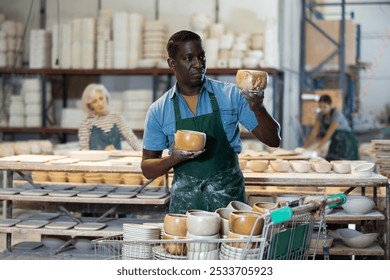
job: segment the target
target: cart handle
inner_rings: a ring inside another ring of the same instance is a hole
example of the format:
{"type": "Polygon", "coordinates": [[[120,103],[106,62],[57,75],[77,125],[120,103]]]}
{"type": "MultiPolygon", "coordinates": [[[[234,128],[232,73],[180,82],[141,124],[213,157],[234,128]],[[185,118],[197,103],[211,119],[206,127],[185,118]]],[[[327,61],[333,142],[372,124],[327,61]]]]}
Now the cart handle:
{"type": "Polygon", "coordinates": [[[286,206],[272,211],[270,213],[271,218],[274,224],[276,224],[287,221],[287,220],[291,219],[293,215],[293,211],[291,207],[286,206]]]}
{"type": "Polygon", "coordinates": [[[346,202],[347,200],[346,195],[343,193],[337,193],[339,194],[335,194],[328,197],[328,200],[339,198],[339,201],[337,203],[329,204],[328,207],[330,208],[334,208],[340,206],[346,202]]]}

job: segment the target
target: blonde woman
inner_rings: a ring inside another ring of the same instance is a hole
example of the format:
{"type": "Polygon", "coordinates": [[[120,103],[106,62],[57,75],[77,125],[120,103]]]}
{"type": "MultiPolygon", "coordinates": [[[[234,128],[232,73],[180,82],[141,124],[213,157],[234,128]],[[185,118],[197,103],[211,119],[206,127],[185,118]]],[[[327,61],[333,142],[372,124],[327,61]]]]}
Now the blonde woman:
{"type": "Polygon", "coordinates": [[[81,123],[78,134],[80,145],[82,150],[121,150],[121,139],[123,138],[127,140],[131,147],[135,150],[141,150],[138,140],[132,129],[128,127],[127,123],[121,114],[109,113],[109,108],[110,94],[103,84],[89,84],[85,89],[82,95],[82,110],[87,113],[88,117],[81,123]]]}

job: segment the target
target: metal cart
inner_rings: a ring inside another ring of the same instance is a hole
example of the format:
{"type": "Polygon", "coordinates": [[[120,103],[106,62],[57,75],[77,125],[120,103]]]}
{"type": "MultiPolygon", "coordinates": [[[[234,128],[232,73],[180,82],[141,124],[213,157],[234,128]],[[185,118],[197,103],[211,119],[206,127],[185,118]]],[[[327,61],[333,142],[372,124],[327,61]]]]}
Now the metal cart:
{"type": "MultiPolygon", "coordinates": [[[[282,260],[305,260],[309,258],[309,251],[314,228],[320,231],[325,229],[325,207],[333,208],[346,202],[345,194],[337,194],[320,200],[293,207],[288,205],[280,208],[258,218],[250,235],[242,239],[225,238],[221,239],[203,239],[199,240],[191,239],[164,240],[160,239],[144,240],[124,240],[123,235],[120,235],[93,240],[96,258],[101,259],[142,260],[257,260],[265,259],[272,260],[284,259],[282,260]],[[260,222],[264,223],[262,234],[258,237],[252,234],[256,224],[260,222]]],[[[318,242],[319,234],[318,233],[312,256],[314,260],[318,242]]]]}

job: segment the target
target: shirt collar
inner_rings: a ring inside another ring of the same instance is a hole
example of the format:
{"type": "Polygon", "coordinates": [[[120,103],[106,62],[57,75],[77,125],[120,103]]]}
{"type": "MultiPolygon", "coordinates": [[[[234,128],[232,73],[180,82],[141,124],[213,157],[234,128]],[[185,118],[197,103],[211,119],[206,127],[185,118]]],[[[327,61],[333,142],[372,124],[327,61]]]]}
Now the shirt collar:
{"type": "MultiPolygon", "coordinates": [[[[205,90],[205,88],[207,92],[212,92],[212,90],[209,79],[205,76],[202,88],[201,89],[200,94],[202,94],[205,90]]],[[[178,93],[177,88],[177,82],[176,82],[172,89],[171,94],[170,92],[169,98],[171,99],[178,93]]]]}

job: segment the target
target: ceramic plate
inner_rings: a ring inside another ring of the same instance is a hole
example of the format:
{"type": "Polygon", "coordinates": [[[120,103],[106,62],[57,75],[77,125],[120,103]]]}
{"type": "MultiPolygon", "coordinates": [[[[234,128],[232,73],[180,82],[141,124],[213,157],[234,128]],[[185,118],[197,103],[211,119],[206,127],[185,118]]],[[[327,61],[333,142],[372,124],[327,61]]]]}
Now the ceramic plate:
{"type": "Polygon", "coordinates": [[[42,246],[43,246],[42,242],[25,241],[26,242],[21,242],[17,244],[15,244],[12,248],[13,250],[17,249],[24,250],[33,250],[38,248],[42,246]]]}
{"type": "Polygon", "coordinates": [[[89,191],[87,192],[82,192],[77,194],[78,197],[89,198],[99,198],[107,195],[109,193],[105,191],[89,191]]]}
{"type": "Polygon", "coordinates": [[[137,194],[137,192],[126,192],[116,191],[118,192],[113,192],[108,194],[107,197],[112,198],[119,198],[117,199],[126,198],[131,198],[136,196],[137,194]]]}
{"type": "Polygon", "coordinates": [[[73,151],[69,152],[69,157],[77,159],[81,161],[98,161],[107,160],[110,154],[108,151],[96,151],[92,150],[90,151],[73,151]]]}
{"type": "Polygon", "coordinates": [[[60,214],[58,213],[47,213],[43,212],[45,213],[40,213],[36,215],[29,217],[28,218],[28,219],[33,220],[49,220],[59,217],[60,214]]]}
{"type": "Polygon", "coordinates": [[[11,195],[19,194],[20,192],[21,191],[14,188],[0,188],[0,194],[11,195]]]}
{"type": "Polygon", "coordinates": [[[58,197],[69,197],[76,196],[79,192],[80,194],[80,191],[70,190],[60,190],[58,191],[54,191],[49,193],[49,196],[58,197]]]}
{"type": "Polygon", "coordinates": [[[41,220],[27,220],[22,222],[21,222],[17,224],[16,223],[16,227],[21,228],[29,228],[31,229],[40,228],[44,226],[49,223],[49,221],[41,220]]]}
{"type": "Polygon", "coordinates": [[[20,193],[21,195],[32,196],[43,196],[48,194],[49,192],[48,190],[38,189],[32,189],[28,190],[22,191],[20,193]]]}
{"type": "Polygon", "coordinates": [[[71,185],[64,185],[58,184],[60,185],[50,185],[44,186],[42,187],[46,190],[56,190],[54,191],[61,190],[68,190],[73,188],[73,186],[71,185]]]}
{"type": "Polygon", "coordinates": [[[151,193],[141,193],[137,194],[137,198],[144,199],[159,199],[164,197],[168,194],[164,192],[153,192],[151,193]]]}
{"type": "Polygon", "coordinates": [[[22,221],[19,219],[0,219],[0,227],[9,227],[13,226],[18,223],[22,221]]]}
{"type": "Polygon", "coordinates": [[[105,223],[96,223],[90,222],[92,223],[81,223],[75,226],[74,228],[78,230],[89,231],[93,231],[101,229],[107,226],[106,225],[105,223]]]}
{"type": "Polygon", "coordinates": [[[64,230],[69,229],[77,225],[77,223],[72,221],[66,222],[68,221],[60,221],[56,222],[52,222],[46,225],[45,224],[45,228],[49,229],[60,230],[64,230]]]}

